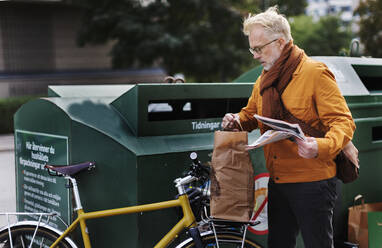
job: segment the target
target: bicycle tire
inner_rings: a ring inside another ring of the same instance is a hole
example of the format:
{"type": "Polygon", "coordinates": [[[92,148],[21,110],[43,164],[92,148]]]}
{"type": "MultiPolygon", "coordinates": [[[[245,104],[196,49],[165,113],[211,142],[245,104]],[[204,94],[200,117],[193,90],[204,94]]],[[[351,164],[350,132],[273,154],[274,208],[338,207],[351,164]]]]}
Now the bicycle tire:
{"type": "MultiPolygon", "coordinates": [[[[11,231],[12,243],[14,248],[20,248],[29,247],[30,242],[32,238],[36,228],[36,226],[30,225],[23,225],[11,227],[11,231]]],[[[37,230],[35,237],[32,248],[43,247],[49,247],[54,241],[58,239],[59,234],[41,226],[37,230]]],[[[9,234],[8,229],[4,229],[0,234],[0,248],[9,248],[11,247],[9,234]]],[[[75,248],[64,240],[62,240],[55,248],[75,248]]]]}
{"type": "MultiPolygon", "coordinates": [[[[221,233],[217,233],[217,237],[219,241],[219,246],[220,248],[237,247],[241,247],[242,236],[243,235],[237,232],[223,232],[221,233]]],[[[217,247],[216,242],[215,236],[213,232],[209,232],[206,234],[202,234],[202,239],[204,244],[206,248],[213,247],[217,247]]],[[[192,238],[188,238],[188,239],[182,242],[175,247],[177,248],[190,248],[195,247],[192,238]]],[[[247,248],[262,248],[262,246],[247,237],[245,240],[244,247],[247,248]]]]}

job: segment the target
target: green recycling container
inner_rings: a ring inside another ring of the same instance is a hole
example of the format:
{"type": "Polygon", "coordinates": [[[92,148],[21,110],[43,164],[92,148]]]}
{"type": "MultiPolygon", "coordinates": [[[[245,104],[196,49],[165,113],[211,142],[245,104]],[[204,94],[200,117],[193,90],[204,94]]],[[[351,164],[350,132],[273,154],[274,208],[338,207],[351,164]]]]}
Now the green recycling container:
{"type": "MultiPolygon", "coordinates": [[[[81,200],[86,211],[91,211],[122,207],[174,199],[176,192],[173,182],[175,178],[180,176],[190,164],[189,153],[193,151],[198,152],[201,162],[211,161],[214,131],[220,129],[222,116],[227,112],[236,112],[245,105],[252,89],[252,83],[245,84],[227,83],[189,83],[185,84],[163,84],[60,86],[49,86],[48,97],[33,100],[23,105],[14,116],[15,140],[17,211],[56,211],[66,223],[74,219],[72,195],[63,178],[50,177],[43,167],[46,163],[66,165],[89,161],[97,162],[95,170],[80,174],[78,178],[81,200]]],[[[87,222],[93,247],[153,247],[170,229],[178,220],[178,212],[173,209],[92,220],[87,222]]],[[[252,153],[255,170],[258,174],[265,174],[264,156],[260,150],[252,153]]],[[[64,228],[58,218],[53,220],[52,225],[60,229],[64,228]]],[[[249,135],[250,143],[259,136],[259,132],[254,132],[249,135]]],[[[75,233],[74,239],[81,242],[79,233],[75,233]]]]}
{"type": "MultiPolygon", "coordinates": [[[[356,181],[348,184],[339,183],[338,186],[339,197],[336,205],[334,223],[334,227],[336,243],[336,247],[342,247],[343,242],[347,240],[347,229],[348,207],[352,206],[354,197],[359,194],[363,195],[367,202],[382,202],[382,180],[379,179],[382,174],[382,67],[382,58],[332,57],[317,56],[312,58],[325,63],[335,76],[339,87],[346,100],[351,111],[356,124],[356,130],[354,134],[353,142],[359,151],[360,167],[360,176],[356,181]]],[[[233,81],[242,83],[254,82],[261,73],[262,68],[259,66],[243,74],[233,81]]],[[[297,247],[304,247],[301,237],[299,237],[297,247]]]]}

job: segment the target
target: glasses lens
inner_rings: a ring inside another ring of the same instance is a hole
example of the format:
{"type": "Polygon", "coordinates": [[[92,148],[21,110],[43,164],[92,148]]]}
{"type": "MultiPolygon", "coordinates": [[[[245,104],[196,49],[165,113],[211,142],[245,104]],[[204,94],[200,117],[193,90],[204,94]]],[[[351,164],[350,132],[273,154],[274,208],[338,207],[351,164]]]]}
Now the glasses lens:
{"type": "Polygon", "coordinates": [[[255,53],[259,55],[260,55],[262,51],[260,50],[262,49],[260,49],[256,47],[257,48],[249,48],[250,53],[253,55],[255,55],[255,53]]]}
{"type": "Polygon", "coordinates": [[[279,39],[275,39],[267,43],[262,46],[251,48],[249,48],[249,52],[250,51],[253,56],[255,53],[259,55],[262,53],[262,49],[268,45],[272,43],[277,40],[279,39]]]}

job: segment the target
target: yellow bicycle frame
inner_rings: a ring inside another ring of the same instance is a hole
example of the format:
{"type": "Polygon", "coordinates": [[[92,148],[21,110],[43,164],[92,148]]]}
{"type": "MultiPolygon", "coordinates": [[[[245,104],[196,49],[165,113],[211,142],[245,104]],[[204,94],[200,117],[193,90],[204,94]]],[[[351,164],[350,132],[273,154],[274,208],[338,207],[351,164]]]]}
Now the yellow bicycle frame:
{"type": "Polygon", "coordinates": [[[196,227],[196,222],[195,217],[191,209],[188,197],[185,193],[184,195],[179,196],[179,198],[175,200],[161,202],[149,204],[120,208],[107,210],[90,212],[86,213],[81,209],[77,210],[77,218],[73,222],[64,232],[49,248],[53,248],[80,224],[81,231],[83,239],[83,243],[85,248],[91,248],[90,238],[87,232],[86,220],[90,219],[94,219],[113,216],[134,213],[151,211],[169,208],[177,207],[181,207],[183,212],[183,218],[160,240],[155,246],[155,248],[160,248],[165,247],[184,229],[188,227],[196,227]]]}

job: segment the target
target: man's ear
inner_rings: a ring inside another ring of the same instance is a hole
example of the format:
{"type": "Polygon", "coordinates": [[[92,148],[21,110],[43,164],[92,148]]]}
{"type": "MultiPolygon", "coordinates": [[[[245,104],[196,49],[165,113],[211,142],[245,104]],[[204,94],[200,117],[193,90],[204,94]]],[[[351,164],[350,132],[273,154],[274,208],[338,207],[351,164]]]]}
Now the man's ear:
{"type": "Polygon", "coordinates": [[[287,43],[285,39],[282,37],[280,37],[277,42],[278,42],[281,49],[282,50],[283,50],[287,43]]]}

